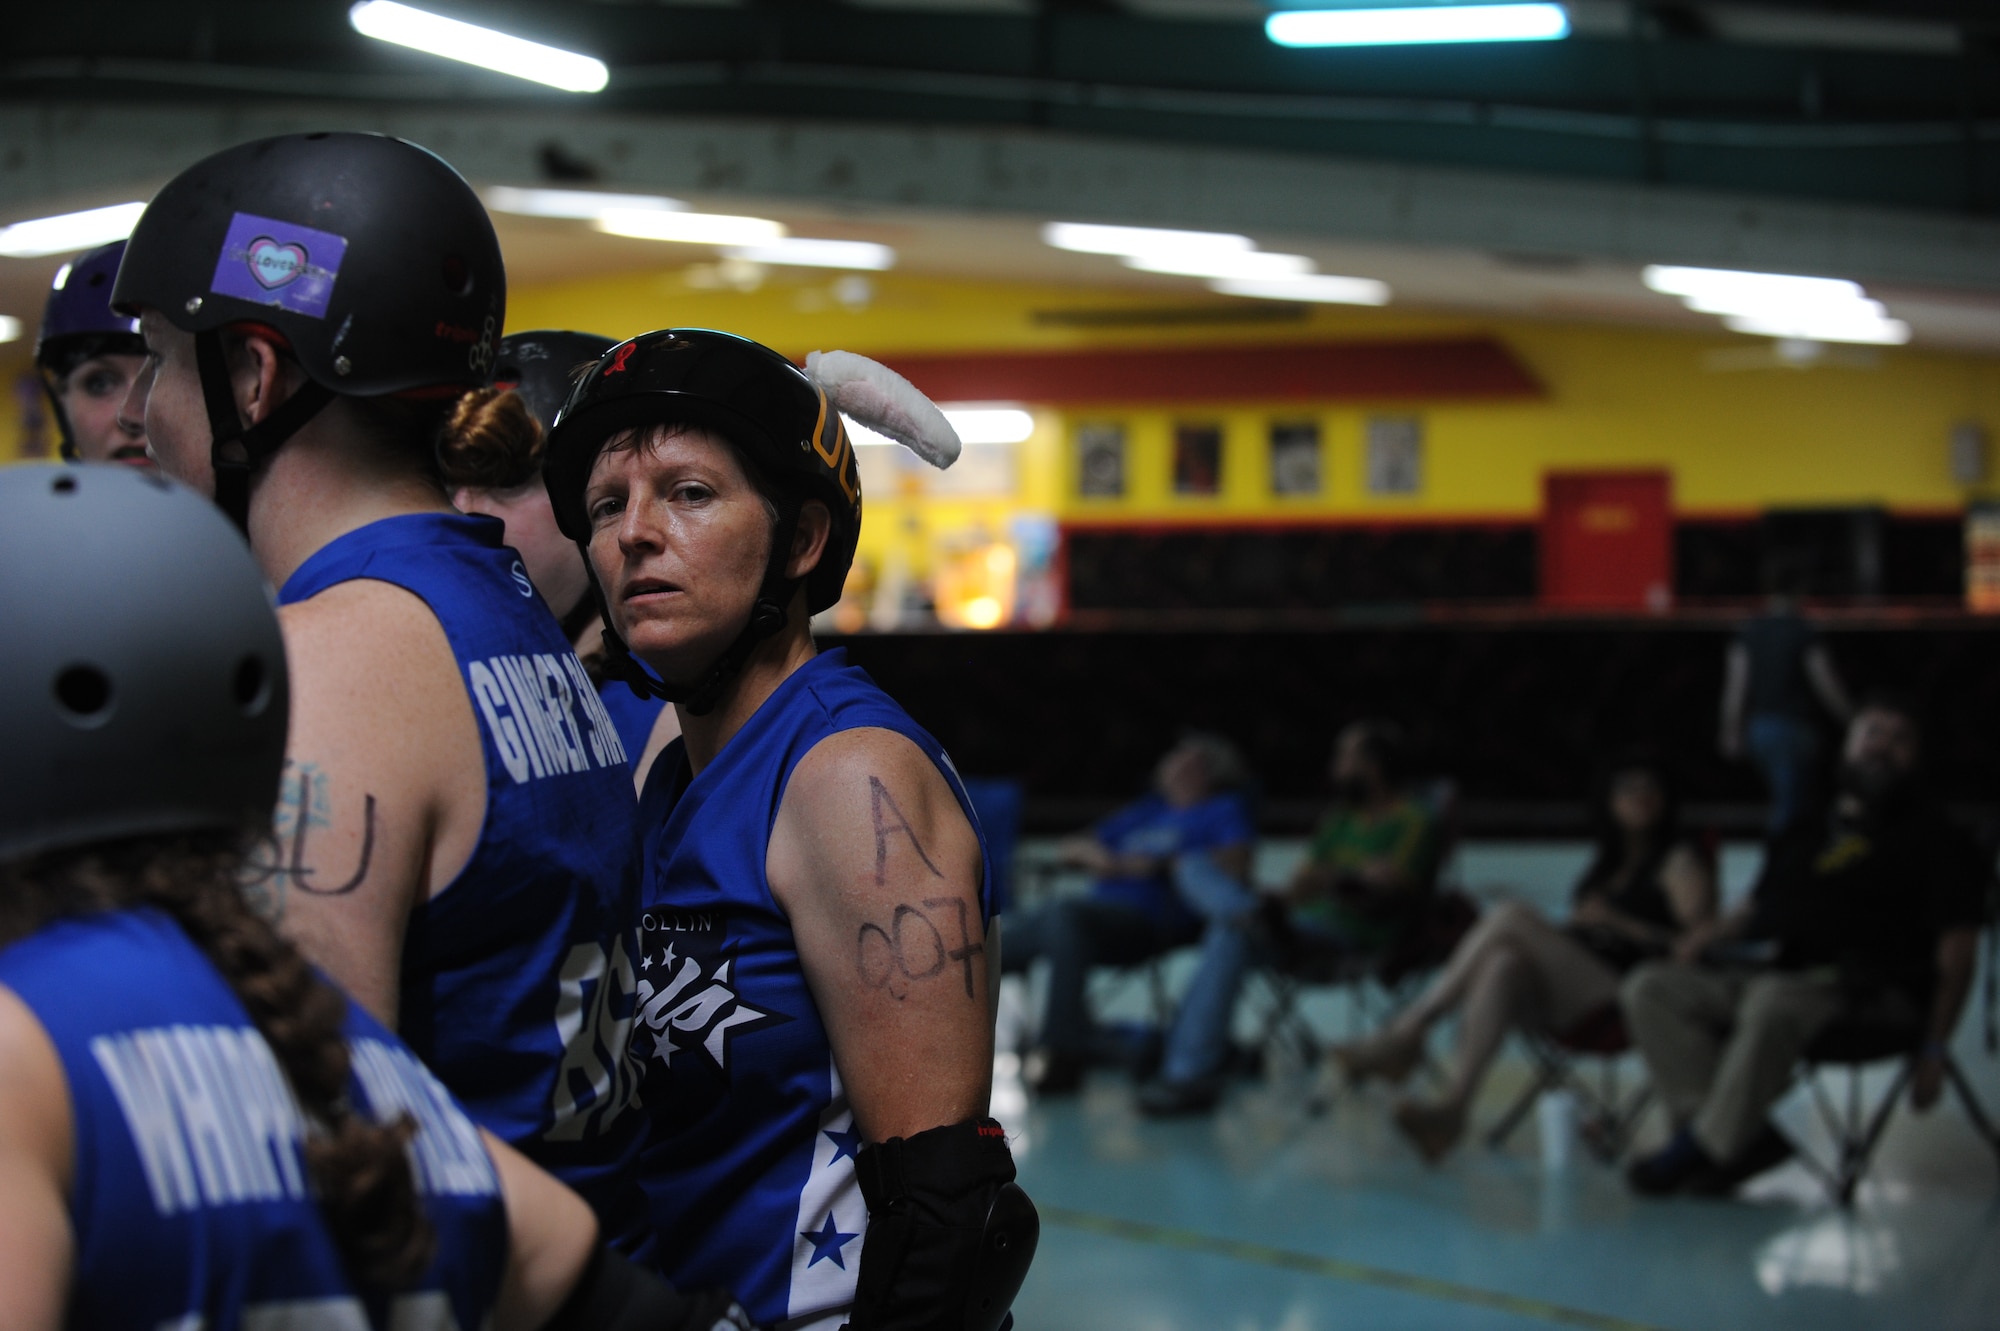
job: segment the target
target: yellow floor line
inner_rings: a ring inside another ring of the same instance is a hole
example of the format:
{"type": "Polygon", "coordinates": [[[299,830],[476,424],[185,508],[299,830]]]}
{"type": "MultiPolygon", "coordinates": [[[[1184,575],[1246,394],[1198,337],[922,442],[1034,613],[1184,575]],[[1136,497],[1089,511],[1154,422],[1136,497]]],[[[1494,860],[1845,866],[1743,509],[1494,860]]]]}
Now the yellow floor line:
{"type": "Polygon", "coordinates": [[[1654,1325],[1625,1318],[1573,1308],[1541,1300],[1335,1258],[1314,1255],[1155,1224],[1125,1220],[1056,1206],[1039,1205],[1040,1216],[1049,1224],[1187,1251],[1211,1254],[1253,1264],[1323,1276],[1509,1313],[1555,1324],[1599,1331],[1664,1331],[1654,1325]]]}

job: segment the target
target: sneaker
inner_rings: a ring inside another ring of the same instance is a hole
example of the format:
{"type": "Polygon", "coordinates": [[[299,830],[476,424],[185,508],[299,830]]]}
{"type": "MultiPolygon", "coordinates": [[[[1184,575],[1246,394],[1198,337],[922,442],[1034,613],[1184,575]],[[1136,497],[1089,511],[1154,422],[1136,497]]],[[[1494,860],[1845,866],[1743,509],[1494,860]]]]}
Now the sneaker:
{"type": "Polygon", "coordinates": [[[1213,1110],[1220,1100],[1220,1084],[1217,1078],[1201,1078],[1190,1082],[1152,1081],[1141,1087],[1137,1095],[1137,1105],[1141,1112],[1150,1117],[1171,1117],[1201,1114],[1213,1110]]]}
{"type": "Polygon", "coordinates": [[[1715,1163],[1686,1128],[1680,1130],[1661,1150],[1635,1161],[1627,1170],[1627,1180],[1634,1191],[1646,1196],[1666,1196],[1682,1191],[1698,1173],[1715,1168],[1715,1163]]]}

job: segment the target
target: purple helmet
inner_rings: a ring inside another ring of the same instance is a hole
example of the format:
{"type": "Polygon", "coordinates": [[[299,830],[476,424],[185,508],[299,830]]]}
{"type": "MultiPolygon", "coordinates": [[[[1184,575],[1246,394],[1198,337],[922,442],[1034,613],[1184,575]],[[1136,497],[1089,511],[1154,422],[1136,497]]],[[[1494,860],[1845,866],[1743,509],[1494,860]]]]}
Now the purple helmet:
{"type": "Polygon", "coordinates": [[[109,302],[115,278],[127,244],[120,240],[85,253],[58,271],[45,307],[35,349],[35,364],[61,377],[82,360],[101,354],[144,354],[137,319],[113,313],[109,302]]]}

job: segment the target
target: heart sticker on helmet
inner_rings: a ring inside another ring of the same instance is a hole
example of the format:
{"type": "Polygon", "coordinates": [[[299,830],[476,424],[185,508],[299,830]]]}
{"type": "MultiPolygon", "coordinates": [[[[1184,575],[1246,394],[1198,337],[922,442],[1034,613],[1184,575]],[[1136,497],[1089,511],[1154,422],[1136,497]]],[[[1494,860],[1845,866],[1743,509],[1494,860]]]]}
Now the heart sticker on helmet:
{"type": "Polygon", "coordinates": [[[211,292],[315,318],[324,318],[348,243],[343,236],[289,222],[241,212],[234,214],[222,245],[211,284],[211,292]]]}
{"type": "Polygon", "coordinates": [[[283,245],[267,237],[260,237],[250,242],[248,264],[253,277],[266,289],[274,289],[289,284],[305,274],[309,255],[303,247],[296,244],[283,245]]]}

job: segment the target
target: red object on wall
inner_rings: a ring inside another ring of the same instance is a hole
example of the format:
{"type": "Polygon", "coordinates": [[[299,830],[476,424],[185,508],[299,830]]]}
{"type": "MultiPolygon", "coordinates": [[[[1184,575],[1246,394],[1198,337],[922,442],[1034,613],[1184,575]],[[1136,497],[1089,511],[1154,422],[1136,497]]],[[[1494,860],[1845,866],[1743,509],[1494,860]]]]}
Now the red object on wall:
{"type": "Polygon", "coordinates": [[[1552,607],[1578,609],[1667,609],[1671,603],[1672,527],[1671,475],[1664,471],[1595,471],[1546,474],[1544,481],[1545,500],[1540,553],[1542,603],[1552,607]]]}
{"type": "Polygon", "coordinates": [[[885,357],[884,361],[937,401],[1018,401],[1049,405],[1292,399],[1297,400],[1527,399],[1544,397],[1545,388],[1526,367],[1496,338],[1465,338],[1112,351],[1010,353],[885,357]]]}

